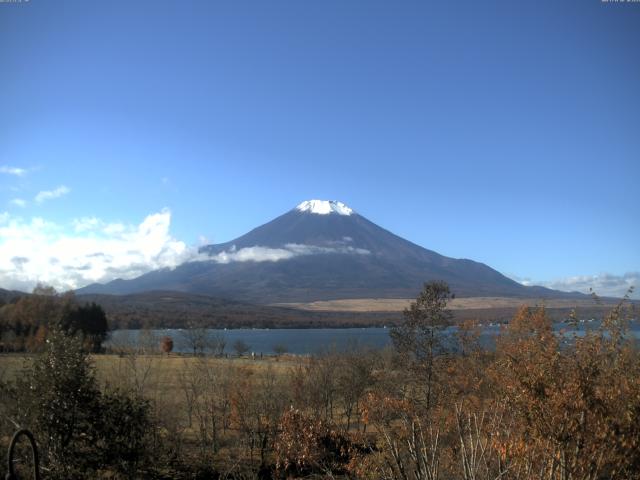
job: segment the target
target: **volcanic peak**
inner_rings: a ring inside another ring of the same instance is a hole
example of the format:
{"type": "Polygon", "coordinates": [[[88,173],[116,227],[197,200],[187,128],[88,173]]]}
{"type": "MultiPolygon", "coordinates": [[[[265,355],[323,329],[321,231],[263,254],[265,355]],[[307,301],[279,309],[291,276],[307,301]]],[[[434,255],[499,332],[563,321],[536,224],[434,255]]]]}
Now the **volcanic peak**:
{"type": "Polygon", "coordinates": [[[329,201],[325,200],[314,200],[305,201],[299,204],[296,208],[297,211],[323,215],[332,214],[336,214],[348,216],[354,213],[352,209],[343,203],[338,201],[332,200],[329,201]]]}

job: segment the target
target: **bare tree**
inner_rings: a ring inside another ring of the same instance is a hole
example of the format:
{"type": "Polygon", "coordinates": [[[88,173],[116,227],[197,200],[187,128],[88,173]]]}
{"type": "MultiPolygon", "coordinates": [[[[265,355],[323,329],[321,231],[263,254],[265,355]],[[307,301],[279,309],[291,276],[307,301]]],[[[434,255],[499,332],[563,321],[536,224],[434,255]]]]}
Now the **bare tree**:
{"type": "Polygon", "coordinates": [[[229,389],[233,379],[236,375],[234,367],[221,368],[220,364],[213,360],[201,356],[186,362],[179,381],[184,395],[190,424],[195,423],[199,449],[202,460],[210,460],[212,455],[216,453],[220,446],[220,436],[227,428],[229,412],[229,389]]]}
{"type": "Polygon", "coordinates": [[[227,343],[226,339],[223,333],[217,332],[207,337],[207,341],[208,349],[212,352],[214,356],[223,356],[227,343]]]}
{"type": "Polygon", "coordinates": [[[434,281],[426,283],[422,291],[414,302],[403,312],[404,320],[399,326],[393,328],[390,335],[394,345],[406,365],[413,373],[413,379],[422,396],[421,401],[428,412],[433,405],[437,372],[434,366],[436,355],[443,352],[443,346],[441,333],[451,322],[452,314],[447,308],[448,301],[454,298],[445,282],[434,281]]]}
{"type": "MultiPolygon", "coordinates": [[[[457,451],[460,462],[463,480],[498,480],[506,475],[514,465],[511,457],[507,454],[507,450],[500,451],[495,440],[497,438],[505,439],[509,438],[510,430],[504,419],[504,406],[499,404],[492,406],[490,414],[484,411],[480,414],[464,412],[462,403],[455,403],[455,415],[459,444],[457,451]]],[[[510,476],[515,479],[521,478],[517,469],[510,476]]]]}
{"type": "Polygon", "coordinates": [[[382,440],[382,452],[383,460],[380,466],[379,477],[385,480],[436,480],[440,478],[440,464],[442,448],[440,429],[432,424],[425,424],[417,415],[410,402],[405,400],[388,397],[381,397],[374,394],[368,394],[362,411],[378,432],[382,440]]]}
{"type": "Polygon", "coordinates": [[[250,350],[250,346],[247,343],[240,339],[239,339],[234,342],[233,347],[236,353],[239,357],[244,355],[245,354],[250,350]]]}
{"type": "Polygon", "coordinates": [[[279,357],[284,354],[287,353],[288,349],[287,348],[284,344],[277,344],[272,347],[272,348],[277,357],[279,357]]]}
{"type": "Polygon", "coordinates": [[[332,421],[334,414],[334,408],[336,400],[337,380],[339,367],[335,359],[335,353],[325,353],[320,355],[314,356],[306,366],[306,391],[308,404],[314,411],[316,416],[326,421],[332,421]]]}
{"type": "Polygon", "coordinates": [[[365,350],[356,348],[337,356],[336,363],[338,366],[336,384],[336,393],[342,405],[342,411],[346,420],[345,425],[345,431],[349,431],[353,419],[357,414],[360,401],[366,390],[373,383],[372,373],[375,362],[375,357],[373,353],[365,350]]]}
{"type": "Polygon", "coordinates": [[[196,356],[204,354],[205,349],[207,345],[207,329],[191,324],[186,329],[181,330],[181,335],[189,349],[196,356]]]}

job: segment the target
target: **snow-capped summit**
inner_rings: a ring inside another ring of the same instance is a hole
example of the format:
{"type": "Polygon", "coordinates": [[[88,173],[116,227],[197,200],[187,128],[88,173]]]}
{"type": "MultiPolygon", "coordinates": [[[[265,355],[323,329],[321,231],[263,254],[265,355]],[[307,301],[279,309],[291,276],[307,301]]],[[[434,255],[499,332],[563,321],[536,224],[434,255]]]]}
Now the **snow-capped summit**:
{"type": "Polygon", "coordinates": [[[335,213],[348,216],[352,214],[353,210],[342,202],[331,200],[332,201],[322,200],[309,200],[301,203],[295,208],[301,212],[308,212],[323,215],[335,213]]]}

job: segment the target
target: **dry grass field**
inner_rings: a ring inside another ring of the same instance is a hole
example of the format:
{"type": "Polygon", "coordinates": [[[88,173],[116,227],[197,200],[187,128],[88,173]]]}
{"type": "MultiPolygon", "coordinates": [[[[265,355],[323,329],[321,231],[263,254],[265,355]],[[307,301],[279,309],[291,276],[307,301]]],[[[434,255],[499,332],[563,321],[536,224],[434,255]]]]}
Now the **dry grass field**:
{"type": "MultiPolygon", "coordinates": [[[[254,360],[247,356],[241,358],[235,357],[224,358],[200,357],[172,353],[171,354],[127,355],[107,354],[92,355],[91,357],[98,380],[103,384],[118,388],[130,381],[136,381],[135,374],[139,375],[138,382],[145,381],[166,392],[173,392],[180,387],[180,381],[185,371],[197,364],[204,364],[211,369],[241,369],[256,375],[269,370],[280,376],[286,376],[288,371],[306,361],[305,357],[300,357],[291,355],[273,356],[266,356],[254,360]]],[[[28,366],[33,358],[33,354],[0,354],[0,381],[10,380],[16,377],[22,368],[28,366]]]]}
{"type": "MultiPolygon", "coordinates": [[[[184,411],[186,398],[185,392],[188,388],[189,375],[199,369],[211,372],[226,373],[232,372],[239,377],[258,379],[268,375],[275,377],[277,381],[285,381],[293,369],[308,362],[308,358],[294,355],[270,356],[253,359],[247,356],[241,358],[229,356],[228,358],[200,357],[172,353],[168,354],[107,354],[91,355],[91,359],[99,384],[108,389],[118,389],[135,392],[154,402],[171,405],[179,411],[184,411]]],[[[24,368],[28,367],[35,356],[31,354],[0,354],[0,383],[16,379],[24,368]]]]}
{"type": "MultiPolygon", "coordinates": [[[[525,304],[531,306],[544,305],[548,308],[589,308],[594,306],[594,300],[590,298],[580,299],[557,299],[545,300],[530,298],[484,297],[471,297],[467,298],[455,298],[447,306],[452,310],[469,310],[511,308],[515,309],[525,304]]],[[[399,312],[407,308],[414,299],[397,298],[393,299],[372,298],[368,299],[349,299],[322,301],[317,301],[306,303],[282,303],[272,305],[277,306],[295,308],[303,310],[333,312],[399,312]]],[[[603,301],[604,306],[614,306],[616,301],[603,301]]]]}

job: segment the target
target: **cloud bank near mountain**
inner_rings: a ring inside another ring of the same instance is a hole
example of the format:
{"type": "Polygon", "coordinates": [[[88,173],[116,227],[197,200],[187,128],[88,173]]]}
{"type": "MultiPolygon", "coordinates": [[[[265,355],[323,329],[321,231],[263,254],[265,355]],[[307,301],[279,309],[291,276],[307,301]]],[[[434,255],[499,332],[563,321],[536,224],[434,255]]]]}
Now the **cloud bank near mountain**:
{"type": "Polygon", "coordinates": [[[27,220],[6,213],[0,214],[0,287],[29,291],[39,282],[53,286],[60,290],[74,289],[95,282],[104,282],[119,278],[133,278],[152,270],[168,267],[172,268],[194,257],[196,252],[170,234],[171,212],[167,209],[148,215],[139,225],[128,225],[120,223],[108,223],[94,217],[77,219],[70,225],[62,225],[37,217],[27,220]]]}
{"type": "Polygon", "coordinates": [[[636,299],[640,299],[640,272],[633,271],[618,275],[607,273],[602,273],[595,275],[582,275],[566,277],[548,281],[532,281],[531,279],[512,276],[513,279],[525,285],[541,285],[552,289],[569,292],[579,292],[587,294],[593,292],[602,297],[622,297],[629,291],[630,287],[635,287],[633,292],[631,298],[636,299]]]}
{"type": "Polygon", "coordinates": [[[368,250],[345,245],[328,247],[322,246],[295,244],[291,243],[281,248],[271,248],[259,246],[248,247],[237,250],[235,248],[210,256],[205,256],[201,255],[196,259],[201,260],[208,260],[223,264],[235,262],[261,262],[270,261],[272,262],[289,259],[297,256],[319,254],[355,254],[366,255],[370,253],[368,250]]]}

